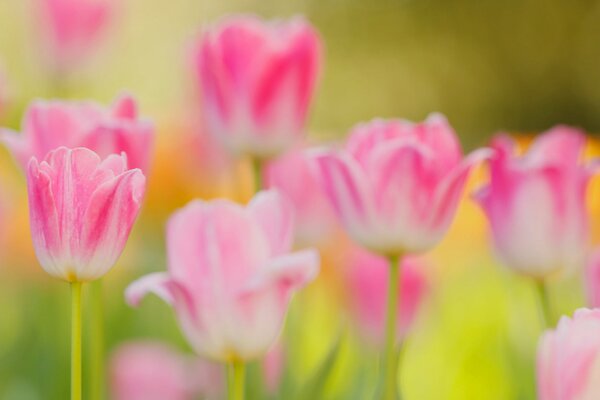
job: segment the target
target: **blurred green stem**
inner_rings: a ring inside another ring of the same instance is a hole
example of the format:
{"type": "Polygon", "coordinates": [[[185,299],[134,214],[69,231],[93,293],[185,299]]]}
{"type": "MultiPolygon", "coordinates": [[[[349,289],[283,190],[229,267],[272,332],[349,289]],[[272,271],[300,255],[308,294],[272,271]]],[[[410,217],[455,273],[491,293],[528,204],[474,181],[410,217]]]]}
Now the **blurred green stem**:
{"type": "Polygon", "coordinates": [[[383,375],[382,400],[395,400],[398,398],[397,377],[397,367],[396,332],[399,303],[400,287],[399,283],[401,271],[400,270],[400,256],[389,256],[389,268],[390,270],[388,283],[386,323],[384,352],[382,356],[382,371],[383,375]]]}
{"type": "Polygon", "coordinates": [[[263,170],[265,162],[262,158],[254,157],[252,161],[254,180],[254,192],[256,193],[263,189],[263,170]]]}
{"type": "Polygon", "coordinates": [[[233,360],[228,366],[228,400],[244,400],[245,380],[245,364],[238,360],[233,360]]]}
{"type": "Polygon", "coordinates": [[[535,282],[540,304],[540,317],[543,328],[545,329],[552,325],[553,323],[552,313],[548,291],[546,284],[543,280],[536,280],[535,282]]]}
{"type": "Polygon", "coordinates": [[[71,282],[71,353],[71,400],[81,400],[82,396],[82,323],[81,300],[81,282],[71,282]]]}
{"type": "Polygon", "coordinates": [[[90,323],[91,327],[90,356],[91,369],[90,396],[91,400],[104,400],[105,396],[105,381],[104,348],[104,316],[103,289],[102,278],[91,283],[91,319],[90,323]]]}

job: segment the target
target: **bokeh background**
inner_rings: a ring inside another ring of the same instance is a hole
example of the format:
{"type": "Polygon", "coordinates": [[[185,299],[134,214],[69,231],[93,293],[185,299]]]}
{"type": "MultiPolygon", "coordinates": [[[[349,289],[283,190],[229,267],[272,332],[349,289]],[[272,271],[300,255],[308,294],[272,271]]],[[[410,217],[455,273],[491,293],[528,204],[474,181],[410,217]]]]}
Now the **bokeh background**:
{"type": "MultiPolygon", "coordinates": [[[[193,198],[226,196],[243,202],[249,198],[252,184],[248,165],[215,155],[214,145],[201,130],[197,98],[199,89],[191,67],[190,51],[203,26],[229,14],[244,12],[276,19],[303,14],[318,28],[325,43],[325,64],[309,122],[309,137],[315,140],[339,140],[354,123],[376,117],[399,117],[420,120],[433,110],[446,114],[467,150],[485,144],[492,134],[502,129],[526,137],[561,122],[576,125],[592,133],[600,130],[600,0],[369,0],[218,0],[122,0],[116,20],[92,59],[72,75],[65,90],[57,94],[43,61],[39,27],[32,7],[35,0],[1,0],[0,5],[0,61],[10,87],[9,106],[0,118],[1,125],[18,129],[25,106],[36,97],[91,98],[106,104],[125,89],[137,97],[143,114],[156,121],[158,136],[146,205],[122,258],[105,282],[107,309],[107,345],[109,352],[125,340],[160,339],[190,354],[169,308],[157,299],[147,299],[138,311],[125,305],[122,292],[128,283],[145,273],[165,269],[163,233],[167,215],[193,198]]],[[[449,235],[438,248],[426,256],[429,292],[403,351],[401,382],[406,399],[535,399],[533,360],[540,327],[533,284],[511,274],[494,260],[483,216],[466,194],[449,235]]],[[[4,148],[0,152],[0,400],[64,399],[68,397],[69,295],[67,285],[50,279],[37,264],[30,242],[24,179],[4,148]]],[[[308,378],[339,339],[340,349],[324,399],[365,399],[375,379],[376,360],[348,325],[342,283],[345,239],[339,234],[323,249],[325,261],[320,279],[294,301],[284,336],[289,352],[280,394],[273,397],[284,399],[308,378]]],[[[569,313],[586,303],[580,276],[551,284],[553,305],[557,313],[569,313]]],[[[598,189],[595,182],[590,200],[595,234],[599,231],[598,189]]],[[[469,191],[482,179],[482,170],[472,178],[469,191]]],[[[590,154],[598,153],[592,144],[590,154]]]]}

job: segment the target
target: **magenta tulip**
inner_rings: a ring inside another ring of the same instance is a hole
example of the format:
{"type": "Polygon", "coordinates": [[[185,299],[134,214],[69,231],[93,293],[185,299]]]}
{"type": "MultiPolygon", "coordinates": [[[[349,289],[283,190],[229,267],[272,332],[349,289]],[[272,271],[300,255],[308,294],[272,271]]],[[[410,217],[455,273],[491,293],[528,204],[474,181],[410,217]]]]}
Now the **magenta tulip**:
{"type": "Polygon", "coordinates": [[[52,65],[52,68],[62,73],[85,60],[97,46],[99,40],[113,17],[117,4],[116,0],[36,0],[42,30],[39,32],[45,49],[49,52],[48,56],[52,65]]]}
{"type": "Polygon", "coordinates": [[[42,162],[33,157],[28,165],[27,174],[31,230],[34,247],[40,264],[52,276],[70,282],[82,282],[94,280],[106,274],[116,262],[122,251],[139,210],[145,189],[145,177],[139,169],[127,169],[125,156],[112,155],[103,160],[94,152],[85,148],[68,149],[61,147],[49,153],[42,162]]]}
{"type": "Polygon", "coordinates": [[[302,19],[296,18],[289,21],[266,22],[254,17],[238,17],[226,20],[206,31],[200,41],[195,60],[200,83],[205,121],[210,132],[221,140],[229,150],[236,154],[249,155],[259,158],[268,158],[279,154],[292,147],[302,138],[308,108],[316,83],[320,62],[320,40],[312,27],[302,19]]]}
{"type": "Polygon", "coordinates": [[[110,363],[112,400],[191,400],[200,396],[204,399],[218,399],[223,392],[224,381],[222,369],[219,365],[181,354],[168,346],[160,343],[150,342],[132,342],[120,346],[113,355],[110,363]]]}
{"type": "Polygon", "coordinates": [[[546,332],[541,339],[538,350],[537,363],[537,374],[538,400],[592,400],[600,398],[600,310],[579,309],[575,313],[573,318],[563,317],[555,330],[546,332]]]}
{"type": "Polygon", "coordinates": [[[267,187],[276,189],[286,196],[293,206],[295,213],[295,243],[299,246],[316,245],[323,241],[332,231],[335,225],[335,216],[317,180],[312,172],[311,163],[302,150],[293,150],[268,164],[266,171],[266,177],[267,187]]]}
{"type": "Polygon", "coordinates": [[[139,168],[147,173],[149,167],[154,137],[154,126],[149,120],[138,117],[137,102],[128,95],[118,98],[111,109],[107,109],[94,102],[36,101],[29,106],[23,121],[22,134],[6,130],[0,136],[22,167],[26,169],[31,156],[42,160],[50,151],[62,146],[73,147],[88,147],[103,158],[111,154],[120,154],[124,152],[127,156],[127,160],[129,168],[139,168]]]}
{"type": "Polygon", "coordinates": [[[454,131],[443,116],[435,113],[422,123],[413,123],[403,120],[376,120],[356,126],[351,132],[346,146],[338,151],[315,152],[317,171],[325,192],[350,236],[365,248],[382,255],[394,255],[427,251],[439,242],[447,230],[454,215],[470,170],[474,165],[488,154],[486,150],[479,150],[463,159],[459,143],[454,131]]]}
{"type": "Polygon", "coordinates": [[[293,230],[293,213],[291,208],[277,192],[267,191],[258,194],[246,208],[226,200],[217,200],[212,202],[194,201],[173,215],[168,224],[167,233],[168,273],[155,273],[141,279],[127,289],[126,296],[130,304],[137,305],[146,293],[153,292],[173,306],[177,314],[183,333],[198,354],[221,362],[248,361],[264,355],[277,338],[282,326],[291,295],[316,277],[318,271],[319,257],[313,249],[291,253],[293,230]]]}
{"type": "Polygon", "coordinates": [[[505,265],[523,274],[539,279],[555,274],[582,267],[588,247],[588,213],[586,209],[586,194],[591,171],[582,163],[581,159],[585,144],[585,137],[580,131],[564,126],[559,126],[539,137],[524,155],[518,155],[515,143],[507,136],[498,136],[493,142],[493,155],[490,161],[490,183],[477,192],[475,197],[485,212],[491,227],[496,252],[505,265]]]}
{"type": "MultiPolygon", "coordinates": [[[[386,312],[386,292],[390,273],[387,260],[359,248],[354,248],[349,257],[349,263],[344,270],[346,286],[348,293],[351,314],[362,337],[368,341],[377,345],[383,344],[384,339],[386,312]]],[[[401,268],[402,274],[400,279],[398,301],[400,306],[398,312],[396,333],[398,342],[405,337],[413,323],[426,291],[427,283],[419,261],[412,258],[403,258],[401,268]]]]}

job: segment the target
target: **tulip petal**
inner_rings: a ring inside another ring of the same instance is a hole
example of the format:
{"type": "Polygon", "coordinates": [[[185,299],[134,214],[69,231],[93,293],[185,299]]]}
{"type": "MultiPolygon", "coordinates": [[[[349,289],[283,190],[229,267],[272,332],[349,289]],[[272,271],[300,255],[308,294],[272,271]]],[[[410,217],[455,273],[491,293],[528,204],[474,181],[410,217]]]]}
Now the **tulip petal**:
{"type": "Polygon", "coordinates": [[[287,252],[292,248],[294,220],[293,209],[287,200],[278,192],[273,190],[259,192],[248,205],[248,209],[258,225],[260,225],[269,240],[272,256],[277,256],[287,252]]]}

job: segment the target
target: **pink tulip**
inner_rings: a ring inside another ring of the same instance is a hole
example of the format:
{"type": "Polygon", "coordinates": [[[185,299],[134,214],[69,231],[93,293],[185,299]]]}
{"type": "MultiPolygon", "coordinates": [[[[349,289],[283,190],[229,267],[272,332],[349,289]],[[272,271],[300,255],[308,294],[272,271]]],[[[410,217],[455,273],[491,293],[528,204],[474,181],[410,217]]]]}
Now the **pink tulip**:
{"type": "Polygon", "coordinates": [[[555,331],[547,331],[542,337],[538,348],[537,363],[537,374],[538,400],[594,400],[600,398],[600,310],[579,309],[575,313],[573,318],[562,317],[555,331]]]}
{"type": "Polygon", "coordinates": [[[194,201],[173,215],[168,224],[167,233],[168,273],[157,273],[149,275],[132,284],[125,293],[130,304],[137,305],[147,292],[153,292],[173,306],[177,314],[183,333],[198,354],[217,361],[252,360],[264,354],[275,341],[282,327],[291,294],[315,278],[318,272],[319,255],[313,249],[290,253],[293,231],[292,209],[276,191],[265,191],[258,194],[246,208],[225,200],[217,200],[212,202],[194,201]]]}
{"type": "Polygon", "coordinates": [[[70,282],[94,280],[104,275],[115,264],[123,249],[140,207],[145,188],[145,177],[139,169],[127,170],[125,156],[111,155],[102,161],[97,154],[85,148],[68,149],[61,147],[49,153],[41,163],[34,156],[28,165],[27,174],[31,231],[34,247],[40,264],[50,275],[70,282]]]}
{"type": "Polygon", "coordinates": [[[40,34],[43,40],[45,49],[47,49],[54,69],[63,72],[86,59],[90,52],[94,50],[113,16],[116,5],[115,0],[37,0],[37,6],[42,30],[40,34]]]}
{"type": "Polygon", "coordinates": [[[337,151],[323,151],[315,154],[318,175],[325,192],[350,236],[361,245],[374,252],[384,255],[393,255],[426,251],[439,242],[451,223],[469,173],[475,163],[487,155],[487,150],[479,150],[463,159],[460,147],[454,131],[443,116],[435,114],[428,117],[426,121],[416,124],[403,120],[377,120],[355,126],[344,149],[337,151]]]}
{"type": "MultiPolygon", "coordinates": [[[[359,248],[352,249],[349,265],[344,270],[345,278],[350,304],[350,311],[362,336],[369,341],[378,344],[383,344],[384,339],[386,312],[386,298],[389,275],[389,265],[387,260],[359,248]]],[[[405,257],[402,262],[400,283],[399,306],[396,332],[399,340],[406,336],[416,316],[426,290],[426,279],[422,272],[422,265],[415,259],[405,257]]]]}
{"type": "Polygon", "coordinates": [[[224,384],[223,370],[221,366],[195,357],[186,356],[159,342],[142,341],[123,344],[114,352],[110,363],[112,400],[192,400],[200,396],[204,399],[221,398],[224,384]]]}
{"type": "Polygon", "coordinates": [[[598,249],[590,256],[585,276],[585,282],[587,291],[588,303],[591,307],[596,308],[600,308],[600,249],[598,249]]]}
{"type": "Polygon", "coordinates": [[[151,121],[138,117],[136,101],[129,95],[118,98],[111,109],[107,109],[96,103],[92,102],[36,101],[29,106],[23,122],[23,131],[21,135],[8,130],[3,131],[0,137],[11,150],[14,156],[25,170],[31,156],[42,160],[48,152],[60,146],[89,148],[104,158],[108,155],[126,153],[129,167],[142,169],[146,173],[149,167],[154,135],[154,128],[151,121]]]}
{"type": "Polygon", "coordinates": [[[227,148],[237,154],[247,154],[261,158],[272,157],[294,146],[302,137],[308,108],[316,82],[320,63],[320,40],[312,27],[302,19],[296,18],[289,21],[266,22],[254,17],[236,17],[222,22],[204,33],[200,41],[195,60],[197,72],[202,88],[202,99],[207,127],[211,133],[220,138],[227,148]]]}
{"type": "Polygon", "coordinates": [[[285,349],[281,341],[277,341],[265,356],[262,362],[262,369],[264,384],[269,394],[272,395],[276,395],[280,387],[285,366],[286,356],[285,349]]]}
{"type": "Polygon", "coordinates": [[[332,230],[335,224],[334,214],[318,182],[312,172],[311,163],[302,150],[293,150],[268,164],[266,171],[266,179],[268,187],[276,189],[285,195],[292,204],[295,212],[296,227],[295,232],[295,241],[298,246],[315,245],[322,241],[332,230]]]}
{"type": "Polygon", "coordinates": [[[585,137],[580,131],[560,125],[539,137],[525,155],[519,156],[514,142],[507,136],[498,136],[492,143],[494,154],[490,161],[490,183],[477,192],[475,197],[483,209],[490,223],[497,255],[506,265],[521,273],[537,278],[579,267],[583,265],[588,243],[588,214],[585,206],[587,187],[591,172],[580,161],[585,145],[585,137]]]}

